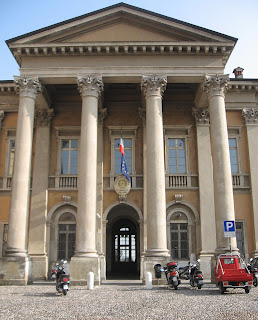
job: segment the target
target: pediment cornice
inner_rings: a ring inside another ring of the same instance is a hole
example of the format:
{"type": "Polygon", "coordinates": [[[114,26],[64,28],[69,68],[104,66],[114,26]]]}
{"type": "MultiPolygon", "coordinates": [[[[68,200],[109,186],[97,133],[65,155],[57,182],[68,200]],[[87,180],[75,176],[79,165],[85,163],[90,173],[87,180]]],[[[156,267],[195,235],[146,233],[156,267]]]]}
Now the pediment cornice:
{"type": "Polygon", "coordinates": [[[121,55],[144,54],[142,55],[151,54],[167,55],[184,54],[216,55],[223,56],[223,63],[225,64],[233,48],[232,43],[205,43],[183,42],[125,42],[123,43],[103,42],[97,43],[62,43],[38,44],[12,45],[10,48],[18,64],[20,64],[23,56],[45,56],[68,55],[121,55]]]}
{"type": "Polygon", "coordinates": [[[19,64],[23,55],[53,55],[74,54],[78,55],[99,54],[144,54],[148,53],[153,54],[157,53],[162,54],[218,54],[223,55],[224,62],[226,62],[233,49],[237,39],[226,35],[162,15],[129,5],[121,3],[75,18],[8,40],[6,42],[19,64]],[[131,31],[129,35],[124,36],[128,26],[131,31]],[[123,30],[119,30],[122,25],[123,30]]]}

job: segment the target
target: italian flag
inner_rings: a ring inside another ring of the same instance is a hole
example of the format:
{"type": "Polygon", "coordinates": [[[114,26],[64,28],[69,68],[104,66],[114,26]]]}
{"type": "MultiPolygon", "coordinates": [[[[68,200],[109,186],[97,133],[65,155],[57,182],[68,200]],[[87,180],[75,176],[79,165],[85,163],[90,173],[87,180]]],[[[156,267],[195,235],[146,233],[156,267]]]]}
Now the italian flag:
{"type": "Polygon", "coordinates": [[[124,147],[123,142],[122,135],[121,133],[120,143],[120,147],[119,151],[124,155],[125,155],[124,151],[124,147]]]}

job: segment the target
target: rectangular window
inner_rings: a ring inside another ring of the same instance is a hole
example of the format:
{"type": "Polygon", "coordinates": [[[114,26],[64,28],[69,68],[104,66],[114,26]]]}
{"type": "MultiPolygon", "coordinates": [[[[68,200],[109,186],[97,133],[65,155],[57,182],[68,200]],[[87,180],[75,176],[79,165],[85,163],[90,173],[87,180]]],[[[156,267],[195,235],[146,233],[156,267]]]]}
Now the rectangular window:
{"type": "Polygon", "coordinates": [[[245,252],[244,239],[244,229],[243,222],[236,222],[236,234],[237,246],[239,250],[240,255],[243,257],[245,256],[245,252]]]}
{"type": "Polygon", "coordinates": [[[229,150],[230,154],[231,172],[234,173],[239,173],[238,157],[237,152],[237,142],[236,138],[229,138],[229,150]]]}
{"type": "Polygon", "coordinates": [[[188,232],[187,223],[172,223],[170,224],[171,244],[171,255],[173,259],[188,259],[189,255],[188,250],[188,232]]]}
{"type": "Polygon", "coordinates": [[[71,174],[76,175],[78,171],[78,140],[76,139],[64,139],[63,141],[62,139],[61,156],[61,174],[71,174]]]}
{"type": "Polygon", "coordinates": [[[8,167],[7,174],[8,176],[12,176],[13,174],[14,162],[15,146],[15,140],[11,139],[13,140],[9,140],[9,146],[8,163],[8,167]]]}
{"type": "MultiPolygon", "coordinates": [[[[132,172],[132,139],[128,138],[124,138],[126,139],[123,139],[124,146],[125,158],[127,169],[130,175],[132,172]]],[[[121,174],[121,154],[119,150],[120,148],[120,139],[116,138],[114,141],[114,146],[115,164],[114,173],[117,174],[121,174]]]]}
{"type": "Polygon", "coordinates": [[[186,172],[186,160],[185,143],[185,139],[179,138],[169,138],[168,141],[168,161],[169,173],[176,174],[185,174],[186,172]]]}

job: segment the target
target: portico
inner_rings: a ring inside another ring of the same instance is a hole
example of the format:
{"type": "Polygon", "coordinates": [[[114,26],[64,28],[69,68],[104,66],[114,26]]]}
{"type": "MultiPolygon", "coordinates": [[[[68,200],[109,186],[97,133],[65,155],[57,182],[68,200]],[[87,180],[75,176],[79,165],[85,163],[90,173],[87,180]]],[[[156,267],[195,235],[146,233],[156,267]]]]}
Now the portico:
{"type": "MultiPolygon", "coordinates": [[[[5,274],[0,283],[11,283],[13,276],[9,271],[11,261],[18,266],[20,259],[25,260],[21,283],[27,285],[29,278],[38,279],[48,278],[50,264],[63,257],[69,260],[71,273],[71,282],[78,285],[86,285],[88,272],[94,272],[96,285],[112,270],[111,252],[115,247],[114,239],[119,239],[120,253],[126,256],[118,258],[114,270],[120,269],[122,263],[131,261],[137,251],[137,273],[144,282],[146,271],[154,273],[153,265],[157,263],[165,264],[168,260],[187,261],[193,255],[200,257],[206,277],[212,277],[212,260],[216,254],[228,251],[230,244],[234,251],[238,251],[237,241],[233,237],[229,243],[223,232],[223,221],[245,216],[242,211],[235,212],[233,187],[229,140],[228,116],[233,128],[230,132],[240,132],[239,118],[227,114],[226,96],[230,81],[228,76],[224,75],[224,66],[236,42],[234,38],[184,23],[124,4],[120,4],[36,32],[8,40],[9,47],[21,67],[20,77],[16,79],[19,96],[17,127],[16,131],[14,172],[12,176],[12,191],[8,227],[8,238],[6,255],[0,262],[5,274]],[[123,198],[114,189],[115,180],[120,173],[120,156],[117,144],[122,132],[125,144],[127,165],[131,176],[130,192],[123,198]],[[124,244],[125,239],[130,239],[130,245],[124,244]],[[137,250],[132,243],[137,239],[137,250]],[[34,125],[35,107],[37,120],[34,125]],[[33,268],[29,267],[32,258],[33,268]]],[[[4,113],[1,128],[9,132],[11,127],[4,113]]],[[[255,174],[254,155],[250,159],[250,167],[255,174]]],[[[253,130],[248,129],[248,141],[253,141],[253,130]]],[[[238,186],[239,190],[251,188],[243,184],[238,186]]],[[[256,201],[254,194],[252,202],[255,208],[256,201]]],[[[256,232],[258,220],[254,217],[256,232]]],[[[243,196],[246,202],[248,197],[246,192],[243,196]]],[[[240,111],[232,108],[232,113],[240,111]]]]}

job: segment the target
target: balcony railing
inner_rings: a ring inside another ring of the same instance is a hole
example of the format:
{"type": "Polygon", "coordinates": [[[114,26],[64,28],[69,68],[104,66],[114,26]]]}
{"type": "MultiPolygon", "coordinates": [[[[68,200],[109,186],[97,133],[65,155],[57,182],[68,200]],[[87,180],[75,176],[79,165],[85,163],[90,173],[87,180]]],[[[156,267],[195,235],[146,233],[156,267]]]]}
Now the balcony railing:
{"type": "MultiPolygon", "coordinates": [[[[131,187],[133,189],[143,189],[143,175],[130,175],[131,187]]],[[[107,189],[114,189],[114,185],[115,179],[120,175],[107,175],[103,177],[103,186],[104,190],[107,189]]]]}
{"type": "MultiPolygon", "coordinates": [[[[165,177],[166,189],[176,189],[199,188],[198,175],[188,174],[177,175],[167,174],[165,177]]],[[[78,189],[78,175],[61,175],[59,176],[49,176],[49,189],[78,189]]],[[[246,189],[250,188],[250,174],[232,174],[232,183],[234,189],[246,189]]],[[[131,175],[131,189],[143,189],[143,175],[131,175]]],[[[114,181],[118,175],[107,175],[103,177],[103,190],[114,189],[114,181]]],[[[0,178],[0,190],[11,190],[12,182],[12,176],[5,176],[0,178]]],[[[31,188],[32,186],[32,177],[31,179],[31,188]]]]}
{"type": "Polygon", "coordinates": [[[177,174],[167,174],[165,178],[166,184],[166,189],[183,188],[198,188],[198,175],[182,174],[181,175],[177,174]]]}

